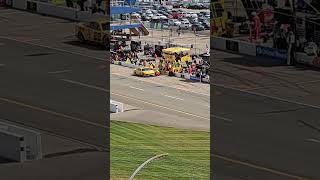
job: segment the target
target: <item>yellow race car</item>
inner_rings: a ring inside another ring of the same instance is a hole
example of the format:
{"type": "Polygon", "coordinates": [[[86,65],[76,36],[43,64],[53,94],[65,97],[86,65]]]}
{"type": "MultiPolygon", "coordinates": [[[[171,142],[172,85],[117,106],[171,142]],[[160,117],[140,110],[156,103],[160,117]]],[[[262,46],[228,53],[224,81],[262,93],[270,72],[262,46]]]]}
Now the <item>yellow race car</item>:
{"type": "Polygon", "coordinates": [[[95,21],[78,23],[75,28],[75,34],[77,38],[81,43],[92,42],[100,44],[104,46],[105,46],[106,50],[110,48],[110,40],[109,42],[110,36],[110,23],[108,19],[100,19],[95,21]]]}
{"type": "Polygon", "coordinates": [[[142,68],[138,68],[134,70],[134,75],[146,77],[144,76],[158,76],[160,75],[160,71],[157,69],[153,69],[146,67],[140,67],[142,68]]]}

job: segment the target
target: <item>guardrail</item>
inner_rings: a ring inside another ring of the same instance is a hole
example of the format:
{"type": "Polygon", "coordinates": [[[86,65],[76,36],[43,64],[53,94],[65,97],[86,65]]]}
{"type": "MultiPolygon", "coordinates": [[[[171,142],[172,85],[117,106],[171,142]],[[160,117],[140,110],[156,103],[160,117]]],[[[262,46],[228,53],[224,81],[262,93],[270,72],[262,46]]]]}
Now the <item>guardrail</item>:
{"type": "Polygon", "coordinates": [[[33,130],[18,126],[0,119],[0,124],[1,138],[0,142],[4,144],[1,144],[0,152],[0,156],[21,162],[28,160],[33,160],[42,159],[42,152],[41,135],[40,133],[33,130]]]}
{"type": "Polygon", "coordinates": [[[59,6],[49,3],[32,0],[11,0],[11,5],[12,7],[17,9],[26,10],[45,15],[53,16],[55,17],[76,21],[88,21],[92,19],[103,18],[107,17],[105,15],[97,14],[93,14],[87,11],[80,11],[77,9],[67,7],[59,6]]]}
{"type": "Polygon", "coordinates": [[[235,53],[251,56],[256,56],[263,57],[265,58],[258,58],[255,60],[259,63],[277,65],[282,65],[286,64],[287,54],[288,54],[286,50],[281,50],[273,48],[256,45],[257,44],[238,40],[220,37],[211,37],[210,40],[210,49],[215,49],[225,51],[229,51],[235,53]]]}

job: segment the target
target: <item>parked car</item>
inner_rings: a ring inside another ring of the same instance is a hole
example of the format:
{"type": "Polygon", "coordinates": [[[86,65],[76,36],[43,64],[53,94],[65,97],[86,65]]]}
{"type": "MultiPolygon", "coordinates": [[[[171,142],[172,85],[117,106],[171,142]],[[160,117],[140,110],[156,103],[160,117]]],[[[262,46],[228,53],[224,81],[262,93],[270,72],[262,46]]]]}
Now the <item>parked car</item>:
{"type": "Polygon", "coordinates": [[[169,25],[174,26],[179,26],[183,23],[176,19],[171,19],[167,22],[169,22],[169,25]]]}
{"type": "Polygon", "coordinates": [[[186,17],[189,18],[189,17],[192,18],[197,18],[199,16],[197,14],[193,12],[190,12],[186,14],[186,17]]]}
{"type": "Polygon", "coordinates": [[[189,22],[192,24],[199,23],[199,22],[198,18],[190,18],[189,22]]]}
{"type": "Polygon", "coordinates": [[[182,22],[180,26],[180,28],[185,29],[189,29],[191,27],[191,23],[187,22],[182,22]]]}
{"type": "Polygon", "coordinates": [[[173,13],[172,15],[173,19],[178,19],[182,17],[183,17],[183,15],[179,13],[173,13]]]}
{"type": "Polygon", "coordinates": [[[170,25],[168,22],[163,22],[162,25],[163,25],[163,29],[169,29],[170,25]]]}
{"type": "Polygon", "coordinates": [[[198,20],[199,22],[203,22],[207,21],[207,18],[205,17],[199,17],[198,20]]]}
{"type": "Polygon", "coordinates": [[[175,3],[174,5],[173,3],[173,8],[183,8],[183,6],[184,8],[183,3],[175,3]]]}
{"type": "Polygon", "coordinates": [[[200,3],[191,3],[193,4],[188,4],[190,5],[186,8],[191,9],[202,9],[205,7],[200,3]]]}
{"type": "Polygon", "coordinates": [[[159,15],[159,17],[158,15],[159,19],[165,20],[163,19],[169,19],[164,15],[159,15]]]}
{"type": "Polygon", "coordinates": [[[199,23],[197,24],[193,24],[191,27],[192,30],[195,31],[201,31],[205,30],[204,26],[203,26],[199,23]]]}
{"type": "Polygon", "coordinates": [[[205,30],[210,30],[210,23],[207,21],[205,21],[200,24],[203,26],[204,26],[205,30]]]}
{"type": "Polygon", "coordinates": [[[159,20],[161,18],[157,15],[153,15],[155,16],[152,16],[152,20],[159,20]]]}
{"type": "Polygon", "coordinates": [[[184,22],[190,23],[190,21],[188,19],[184,18],[183,18],[179,21],[184,22]]]}

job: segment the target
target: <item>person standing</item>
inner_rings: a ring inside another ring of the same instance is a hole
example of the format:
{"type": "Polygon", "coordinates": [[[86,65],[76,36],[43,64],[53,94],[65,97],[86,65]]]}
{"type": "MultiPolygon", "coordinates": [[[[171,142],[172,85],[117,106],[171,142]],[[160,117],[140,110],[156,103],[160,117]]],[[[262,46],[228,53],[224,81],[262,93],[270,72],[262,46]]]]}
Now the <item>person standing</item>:
{"type": "Polygon", "coordinates": [[[66,0],[66,4],[68,6],[66,7],[73,8],[73,1],[71,0],[66,0]]]}
{"type": "Polygon", "coordinates": [[[99,8],[101,8],[102,0],[96,0],[96,3],[99,8]]]}
{"type": "Polygon", "coordinates": [[[259,40],[260,39],[261,27],[261,21],[259,17],[256,12],[254,12],[252,13],[253,19],[253,26],[255,33],[255,40],[259,40]]]}
{"type": "Polygon", "coordinates": [[[294,63],[295,59],[295,35],[291,26],[290,28],[289,26],[288,31],[287,40],[288,46],[288,50],[287,65],[290,65],[294,63]]]}
{"type": "Polygon", "coordinates": [[[78,0],[77,3],[80,7],[80,11],[84,11],[84,4],[86,0],[78,0]]]}

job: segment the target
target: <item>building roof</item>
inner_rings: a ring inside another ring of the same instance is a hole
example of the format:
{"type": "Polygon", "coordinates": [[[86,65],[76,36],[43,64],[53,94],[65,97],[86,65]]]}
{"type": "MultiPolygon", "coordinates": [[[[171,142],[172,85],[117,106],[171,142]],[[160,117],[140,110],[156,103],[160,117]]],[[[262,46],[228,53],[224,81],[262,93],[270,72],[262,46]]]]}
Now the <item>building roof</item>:
{"type": "Polygon", "coordinates": [[[127,6],[111,6],[111,10],[110,13],[111,15],[118,14],[128,14],[130,13],[137,12],[141,9],[137,8],[135,8],[127,6]]]}

